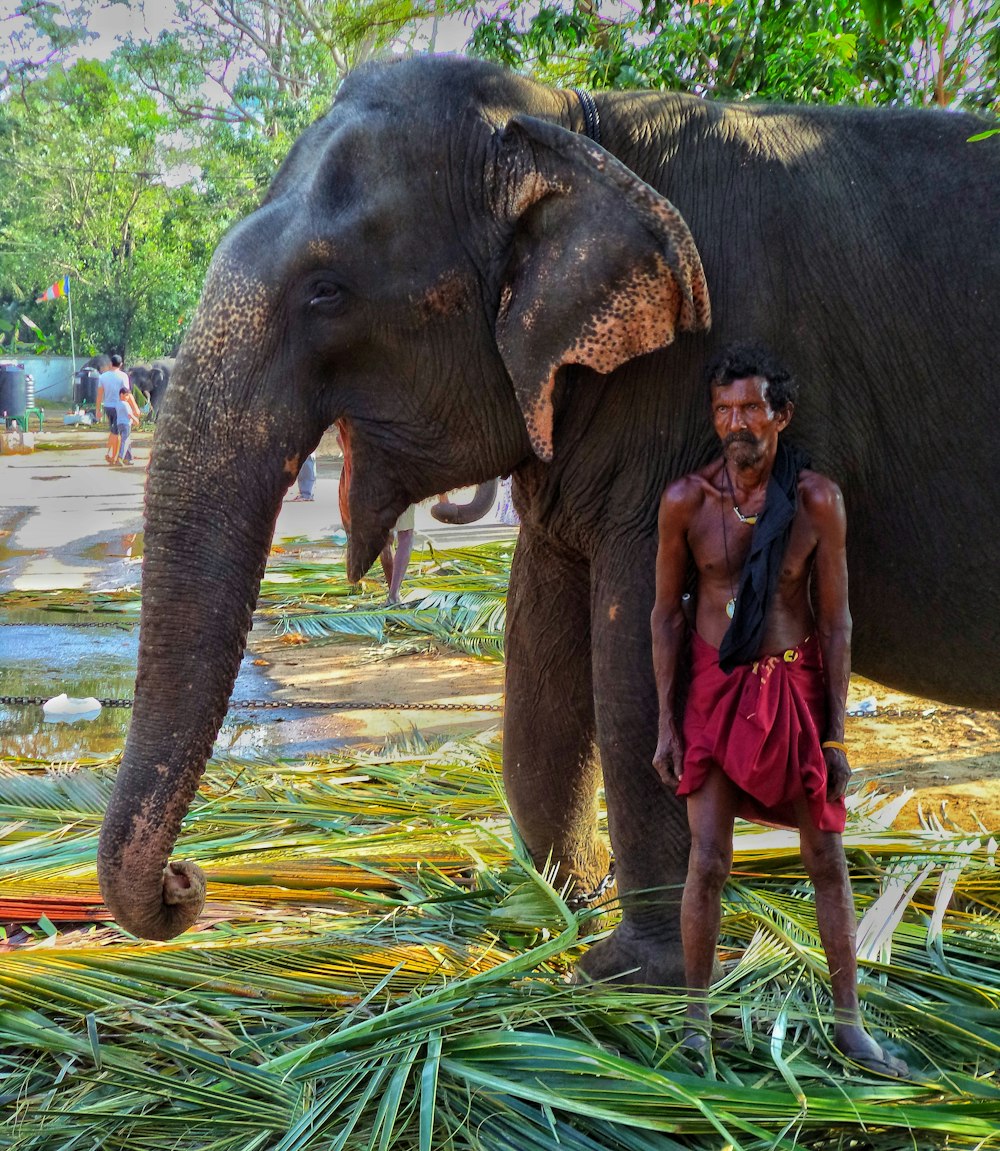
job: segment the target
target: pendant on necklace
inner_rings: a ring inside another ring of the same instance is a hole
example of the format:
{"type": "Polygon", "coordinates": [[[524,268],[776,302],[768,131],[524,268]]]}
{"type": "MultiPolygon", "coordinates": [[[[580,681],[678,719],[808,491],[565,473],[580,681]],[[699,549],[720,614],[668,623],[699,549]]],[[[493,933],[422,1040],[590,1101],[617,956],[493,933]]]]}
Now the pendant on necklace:
{"type": "Polygon", "coordinates": [[[745,515],[734,502],[732,506],[736,515],[741,522],[748,525],[755,525],[757,521],[759,513],[755,513],[750,515],[745,515]]]}
{"type": "Polygon", "coordinates": [[[727,603],[725,608],[727,616],[731,619],[734,617],[736,601],[734,596],[727,603]]]}

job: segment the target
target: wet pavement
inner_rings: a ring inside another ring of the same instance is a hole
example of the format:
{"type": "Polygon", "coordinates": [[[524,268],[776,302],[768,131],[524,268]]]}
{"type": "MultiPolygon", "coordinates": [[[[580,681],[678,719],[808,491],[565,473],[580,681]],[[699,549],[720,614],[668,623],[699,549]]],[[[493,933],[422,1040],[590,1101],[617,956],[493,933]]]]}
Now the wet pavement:
{"type": "MultiPolygon", "coordinates": [[[[28,455],[0,456],[0,593],[28,592],[20,604],[0,603],[0,697],[54,697],[65,691],[70,697],[125,698],[132,696],[138,647],[138,615],[134,597],[114,595],[140,586],[143,547],[142,500],[151,433],[143,430],[132,436],[136,462],[132,468],[110,468],[104,461],[105,432],[75,426],[36,435],[37,451],[28,455]],[[80,593],[61,611],[41,610],[46,592],[59,590],[80,593]]],[[[321,753],[334,746],[412,728],[412,717],[395,716],[386,722],[290,709],[266,712],[231,709],[217,741],[216,752],[241,755],[296,756],[321,753]]],[[[11,756],[55,760],[113,756],[122,750],[131,714],[129,708],[104,707],[97,719],[71,724],[46,722],[39,704],[0,704],[0,753],[11,756]]],[[[294,501],[294,484],[279,514],[274,542],[294,540],[298,548],[311,547],[310,559],[329,553],[332,561],[343,553],[330,542],[343,537],[337,504],[340,458],[320,455],[314,502],[294,501]]],[[[456,547],[510,537],[513,533],[490,517],[470,527],[440,526],[421,505],[416,513],[415,546],[456,547]]],[[[294,698],[288,679],[270,678],[252,650],[243,658],[233,700],[294,698]]],[[[267,643],[266,629],[255,629],[249,643],[267,643]]],[[[481,717],[474,728],[489,723],[481,717]]]]}

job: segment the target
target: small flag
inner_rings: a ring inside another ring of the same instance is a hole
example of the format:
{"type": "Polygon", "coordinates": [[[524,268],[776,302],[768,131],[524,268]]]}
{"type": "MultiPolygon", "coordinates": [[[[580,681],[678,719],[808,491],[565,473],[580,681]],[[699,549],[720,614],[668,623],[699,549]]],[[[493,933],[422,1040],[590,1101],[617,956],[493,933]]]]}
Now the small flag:
{"type": "Polygon", "coordinates": [[[47,291],[37,298],[35,302],[42,302],[49,301],[64,297],[68,297],[70,293],[70,277],[67,275],[61,280],[52,285],[47,291]]]}

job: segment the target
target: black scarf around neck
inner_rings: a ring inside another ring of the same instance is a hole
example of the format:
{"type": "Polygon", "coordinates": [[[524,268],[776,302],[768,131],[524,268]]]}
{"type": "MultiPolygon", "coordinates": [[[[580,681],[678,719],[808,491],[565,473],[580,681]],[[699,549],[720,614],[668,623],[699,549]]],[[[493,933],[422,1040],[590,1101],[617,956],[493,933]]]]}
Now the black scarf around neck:
{"type": "Polygon", "coordinates": [[[776,456],[767,488],[765,505],[753,529],[750,550],[741,573],[733,618],[720,646],[719,665],[726,674],[739,665],[751,663],[758,658],[767,609],[778,584],[781,566],[797,507],[798,472],[810,466],[809,456],[803,451],[779,438],[776,456]]]}

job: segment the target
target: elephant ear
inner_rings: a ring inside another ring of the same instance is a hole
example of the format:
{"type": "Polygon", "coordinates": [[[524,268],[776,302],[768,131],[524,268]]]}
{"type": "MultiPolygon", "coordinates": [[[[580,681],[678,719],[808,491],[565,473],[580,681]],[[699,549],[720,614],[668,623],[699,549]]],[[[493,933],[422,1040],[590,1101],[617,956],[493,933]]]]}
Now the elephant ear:
{"type": "Polygon", "coordinates": [[[497,138],[495,212],[513,227],[511,256],[504,275],[495,332],[498,347],[513,384],[536,455],[549,462],[553,453],[553,394],[558,368],[579,363],[605,375],[635,357],[670,345],[678,331],[706,330],[711,324],[708,290],[697,247],[685,222],[674,206],[601,147],[575,133],[531,117],[517,115],[497,138]]]}

